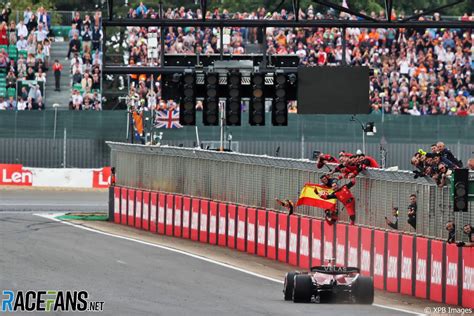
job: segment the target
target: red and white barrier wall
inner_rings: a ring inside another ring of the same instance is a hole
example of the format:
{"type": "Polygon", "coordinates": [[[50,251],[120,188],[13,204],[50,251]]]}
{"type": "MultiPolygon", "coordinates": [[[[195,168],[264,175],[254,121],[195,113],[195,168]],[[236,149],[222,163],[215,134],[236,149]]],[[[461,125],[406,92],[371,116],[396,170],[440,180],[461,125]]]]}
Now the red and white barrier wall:
{"type": "Polygon", "coordinates": [[[46,187],[82,188],[108,188],[110,183],[111,167],[106,167],[98,169],[84,169],[62,168],[37,168],[25,167],[20,164],[0,164],[0,185],[19,186],[46,187]]]}
{"type": "Polygon", "coordinates": [[[360,268],[363,275],[373,276],[375,287],[386,291],[405,294],[432,300],[437,302],[474,308],[474,248],[460,248],[442,241],[407,235],[392,231],[386,231],[342,224],[331,226],[321,220],[297,215],[293,215],[227,203],[219,203],[214,201],[181,195],[114,187],[114,222],[161,234],[184,238],[229,248],[283,262],[306,269],[312,266],[323,264],[325,258],[335,258],[338,265],[356,266],[360,268]]]}

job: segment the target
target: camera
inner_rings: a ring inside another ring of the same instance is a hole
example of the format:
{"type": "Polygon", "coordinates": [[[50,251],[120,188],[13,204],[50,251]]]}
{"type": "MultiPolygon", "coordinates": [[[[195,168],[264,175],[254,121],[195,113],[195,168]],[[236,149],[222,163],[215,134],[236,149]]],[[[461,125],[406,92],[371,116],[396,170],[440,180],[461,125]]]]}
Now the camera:
{"type": "Polygon", "coordinates": [[[313,151],[313,157],[311,157],[315,160],[317,160],[321,153],[321,151],[313,151]]]}

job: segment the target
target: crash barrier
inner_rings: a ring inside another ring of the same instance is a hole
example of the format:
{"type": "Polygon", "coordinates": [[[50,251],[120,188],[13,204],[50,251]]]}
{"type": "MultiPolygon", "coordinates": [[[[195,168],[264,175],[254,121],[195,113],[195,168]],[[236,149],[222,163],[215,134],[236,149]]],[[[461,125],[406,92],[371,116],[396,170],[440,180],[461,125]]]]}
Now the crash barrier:
{"type": "Polygon", "coordinates": [[[112,187],[114,197],[113,202],[113,219],[115,223],[134,227],[164,235],[177,237],[229,248],[283,262],[304,269],[323,264],[327,258],[335,258],[337,265],[359,267],[362,275],[373,276],[375,288],[390,292],[400,293],[438,302],[474,308],[474,248],[460,248],[442,241],[390,231],[343,224],[329,225],[324,221],[301,215],[291,215],[271,210],[215,201],[178,194],[171,194],[163,192],[153,192],[123,187],[112,187]]]}
{"type": "Polygon", "coordinates": [[[0,164],[0,186],[4,185],[9,186],[53,187],[74,188],[108,188],[110,183],[111,167],[106,167],[98,169],[83,169],[61,168],[37,168],[25,167],[20,164],[0,164]]]}
{"type": "MultiPolygon", "coordinates": [[[[113,143],[108,143],[111,148],[111,164],[116,167],[118,185],[145,189],[178,193],[263,208],[271,209],[279,207],[275,201],[276,197],[296,201],[300,190],[306,182],[317,183],[324,172],[328,172],[327,168],[317,169],[314,161],[272,157],[164,146],[159,147],[113,143]]],[[[474,223],[474,202],[470,202],[471,212],[462,213],[454,213],[448,187],[438,188],[430,178],[414,178],[413,173],[408,171],[391,171],[379,169],[370,169],[360,174],[356,179],[356,185],[351,189],[356,199],[356,223],[383,229],[387,228],[385,217],[391,218],[393,207],[399,207],[399,230],[423,235],[429,237],[447,238],[445,223],[449,220],[454,220],[458,231],[458,236],[462,236],[462,226],[467,223],[474,223]],[[418,206],[416,232],[407,222],[407,208],[409,204],[409,196],[416,193],[418,206]]],[[[313,217],[322,217],[323,213],[321,209],[300,206],[296,208],[295,212],[313,217]]],[[[339,206],[341,221],[348,221],[347,212],[339,206]]]]}

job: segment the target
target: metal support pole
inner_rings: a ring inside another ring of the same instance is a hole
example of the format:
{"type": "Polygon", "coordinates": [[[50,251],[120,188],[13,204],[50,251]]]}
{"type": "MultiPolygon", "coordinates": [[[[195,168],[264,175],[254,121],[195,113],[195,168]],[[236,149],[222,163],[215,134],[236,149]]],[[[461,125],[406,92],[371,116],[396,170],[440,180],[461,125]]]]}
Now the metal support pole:
{"type": "Polygon", "coordinates": [[[365,156],[366,153],[366,148],[365,135],[365,131],[366,130],[362,129],[362,136],[363,144],[362,151],[365,156]]]}
{"type": "Polygon", "coordinates": [[[67,143],[66,145],[67,139],[67,130],[68,129],[64,128],[63,146],[63,168],[66,168],[66,153],[67,143]]]}
{"type": "Polygon", "coordinates": [[[223,37],[224,28],[222,27],[220,27],[220,60],[223,60],[224,50],[224,46],[223,48],[224,44],[223,37]]]}
{"type": "MultiPolygon", "coordinates": [[[[160,66],[163,67],[165,63],[165,39],[164,32],[165,28],[162,26],[160,26],[160,48],[161,52],[160,57],[160,66]]],[[[159,14],[161,20],[163,17],[163,6],[161,1],[160,0],[159,9],[159,14]]]]}
{"type": "Polygon", "coordinates": [[[347,44],[346,39],[346,29],[344,26],[342,29],[342,65],[346,65],[347,64],[346,57],[346,48],[347,44]]]}
{"type": "Polygon", "coordinates": [[[262,30],[263,34],[263,53],[263,57],[262,61],[261,68],[266,69],[267,67],[267,60],[268,54],[267,49],[268,51],[266,36],[266,29],[265,26],[262,30]]]}
{"type": "MultiPolygon", "coordinates": [[[[127,109],[127,121],[126,125],[127,123],[126,132],[126,140],[130,139],[129,138],[130,130],[130,115],[128,111],[128,108],[127,109]]],[[[128,105],[126,106],[128,107],[128,105]]]]}
{"type": "Polygon", "coordinates": [[[56,135],[57,121],[57,107],[54,108],[55,113],[54,118],[54,124],[53,137],[54,141],[56,139],[56,135]]]}
{"type": "Polygon", "coordinates": [[[219,108],[221,113],[220,136],[220,151],[224,151],[224,135],[225,117],[225,109],[224,102],[220,101],[219,104],[219,108]]]}
{"type": "Polygon", "coordinates": [[[108,0],[108,10],[109,16],[108,18],[111,22],[113,19],[113,0],[108,0]]]}
{"type": "Polygon", "coordinates": [[[195,146],[200,148],[201,146],[199,136],[198,126],[195,126],[196,138],[197,146],[195,146]]]}

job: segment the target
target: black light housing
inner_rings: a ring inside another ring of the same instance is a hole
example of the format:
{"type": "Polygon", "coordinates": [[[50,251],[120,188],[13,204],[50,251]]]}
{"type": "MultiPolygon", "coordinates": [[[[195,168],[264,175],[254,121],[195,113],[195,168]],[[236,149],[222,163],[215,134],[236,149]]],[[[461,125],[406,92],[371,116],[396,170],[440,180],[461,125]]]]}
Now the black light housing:
{"type": "Polygon", "coordinates": [[[454,212],[468,212],[468,201],[469,169],[455,169],[454,172],[454,180],[453,178],[454,184],[454,212]]]}
{"type": "Polygon", "coordinates": [[[219,121],[219,115],[218,92],[218,87],[219,77],[217,73],[206,73],[206,96],[203,103],[203,124],[207,126],[214,126],[218,125],[219,121]]]}
{"type": "Polygon", "coordinates": [[[227,81],[228,85],[228,95],[226,107],[226,125],[233,126],[241,126],[241,73],[235,70],[228,73],[227,81]]]}
{"type": "Polygon", "coordinates": [[[277,126],[288,126],[288,118],[287,95],[286,87],[287,79],[286,74],[277,72],[274,77],[275,89],[275,97],[272,104],[272,125],[277,126]]]}
{"type": "Polygon", "coordinates": [[[265,99],[264,86],[265,74],[261,73],[254,73],[252,77],[252,96],[250,100],[249,109],[249,124],[252,126],[265,126],[265,99]]]}
{"type": "Polygon", "coordinates": [[[180,110],[180,124],[184,126],[190,126],[196,125],[196,93],[195,89],[196,77],[194,72],[185,72],[180,79],[182,82],[181,87],[180,110]]]}

